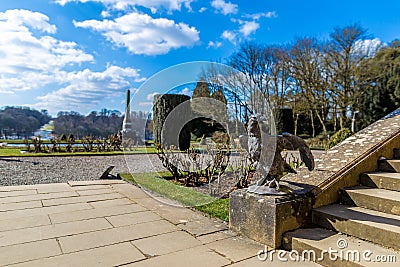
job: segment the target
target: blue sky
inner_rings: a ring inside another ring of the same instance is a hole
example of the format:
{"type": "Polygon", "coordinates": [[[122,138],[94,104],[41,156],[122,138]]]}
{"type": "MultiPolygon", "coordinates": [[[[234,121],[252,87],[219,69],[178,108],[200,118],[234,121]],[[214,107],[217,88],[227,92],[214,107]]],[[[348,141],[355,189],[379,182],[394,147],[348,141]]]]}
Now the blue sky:
{"type": "MultiPolygon", "coordinates": [[[[245,41],[273,44],[291,42],[295,37],[310,36],[327,39],[334,27],[358,23],[368,30],[371,39],[377,38],[386,43],[400,37],[400,1],[394,0],[368,1],[338,0],[334,1],[260,0],[229,0],[70,0],[1,0],[0,8],[0,106],[29,106],[38,110],[47,109],[53,116],[59,111],[77,111],[83,114],[103,108],[123,111],[125,91],[129,89],[135,90],[156,73],[174,65],[194,61],[217,61],[222,63],[245,41]]],[[[134,109],[151,110],[151,94],[160,91],[155,88],[149,92],[142,92],[142,98],[136,99],[134,109]]]]}

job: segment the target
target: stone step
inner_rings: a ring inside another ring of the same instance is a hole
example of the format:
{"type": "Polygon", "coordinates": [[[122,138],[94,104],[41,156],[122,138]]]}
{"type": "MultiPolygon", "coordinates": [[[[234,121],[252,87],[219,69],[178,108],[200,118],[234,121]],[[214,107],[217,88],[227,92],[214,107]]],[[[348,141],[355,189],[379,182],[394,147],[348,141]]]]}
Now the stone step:
{"type": "Polygon", "coordinates": [[[390,172],[371,172],[369,173],[364,173],[360,175],[360,182],[361,184],[366,186],[379,188],[397,191],[400,191],[400,173],[390,172]]]}
{"type": "Polygon", "coordinates": [[[387,172],[399,172],[400,174],[400,159],[382,159],[378,160],[378,168],[380,171],[387,172]]]}
{"type": "Polygon", "coordinates": [[[396,250],[400,250],[400,216],[367,209],[360,207],[355,207],[344,205],[334,204],[314,209],[312,213],[312,220],[314,224],[333,230],[381,245],[387,247],[392,248],[396,250]]]}
{"type": "Polygon", "coordinates": [[[396,215],[400,215],[400,192],[383,189],[367,187],[365,186],[354,186],[356,187],[347,188],[342,191],[342,198],[343,202],[350,205],[354,205],[365,208],[383,212],[392,214],[396,215]]]}
{"type": "Polygon", "coordinates": [[[320,228],[309,228],[305,229],[300,229],[290,232],[285,233],[283,240],[283,247],[287,250],[291,251],[290,253],[294,255],[300,255],[306,260],[304,266],[308,266],[307,264],[310,260],[324,266],[358,266],[391,266],[400,260],[400,253],[391,249],[385,248],[376,244],[329,230],[320,228]]]}

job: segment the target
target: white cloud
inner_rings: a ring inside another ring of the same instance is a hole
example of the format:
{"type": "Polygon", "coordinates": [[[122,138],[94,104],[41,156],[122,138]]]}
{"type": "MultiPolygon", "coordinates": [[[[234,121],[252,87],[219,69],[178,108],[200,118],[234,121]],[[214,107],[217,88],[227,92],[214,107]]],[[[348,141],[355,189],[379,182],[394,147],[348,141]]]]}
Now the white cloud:
{"type": "Polygon", "coordinates": [[[17,29],[21,30],[24,29],[24,26],[48,33],[56,33],[56,26],[48,24],[49,18],[45,15],[38,12],[33,12],[28,10],[18,9],[8,10],[4,12],[0,12],[0,17],[1,29],[3,30],[4,28],[8,29],[12,29],[16,30],[17,29]]]}
{"type": "Polygon", "coordinates": [[[105,99],[110,99],[120,97],[128,89],[132,89],[129,80],[136,82],[141,82],[145,79],[139,76],[139,70],[131,68],[123,68],[116,66],[109,66],[104,72],[93,72],[88,69],[81,71],[68,73],[64,71],[63,76],[65,86],[57,90],[42,96],[37,97],[38,102],[34,106],[47,109],[51,114],[61,110],[80,110],[85,109],[89,110],[93,108],[105,99]]]}
{"type": "Polygon", "coordinates": [[[56,32],[56,26],[49,24],[49,18],[43,14],[26,10],[9,10],[0,14],[0,92],[10,91],[27,90],[39,88],[56,80],[58,72],[64,67],[93,61],[93,56],[84,52],[78,48],[76,43],[58,40],[53,37],[45,34],[56,32]],[[41,32],[34,34],[32,30],[37,30],[41,32]]]}
{"type": "Polygon", "coordinates": [[[252,19],[253,20],[258,20],[263,17],[268,18],[275,18],[277,17],[277,13],[274,11],[271,11],[262,13],[248,14],[243,16],[243,17],[252,19]]]}
{"type": "Polygon", "coordinates": [[[243,34],[244,37],[248,37],[250,34],[255,33],[260,26],[259,23],[258,23],[254,21],[244,21],[239,30],[239,32],[243,34]]]}
{"type": "Polygon", "coordinates": [[[222,46],[222,42],[217,41],[213,42],[215,41],[209,41],[207,48],[218,48],[222,46]]]}
{"type": "Polygon", "coordinates": [[[226,2],[223,0],[214,0],[211,2],[211,6],[215,8],[216,11],[225,15],[238,13],[238,5],[230,2],[226,2]]]}
{"type": "Polygon", "coordinates": [[[203,8],[200,8],[198,12],[201,13],[205,12],[207,9],[206,7],[201,7],[203,8]]]}
{"type": "Polygon", "coordinates": [[[90,2],[96,2],[101,3],[107,7],[112,9],[121,10],[126,10],[133,7],[141,6],[150,9],[154,14],[158,10],[162,8],[168,10],[168,11],[181,10],[182,5],[186,7],[189,10],[191,10],[190,5],[194,0],[55,0],[53,1],[63,6],[71,2],[79,2],[83,3],[90,2]]]}
{"type": "Polygon", "coordinates": [[[179,93],[180,94],[182,94],[190,96],[192,95],[192,93],[190,89],[186,87],[187,88],[182,89],[179,93]]]}
{"type": "Polygon", "coordinates": [[[231,31],[224,31],[221,37],[228,40],[234,44],[239,40],[240,42],[244,38],[249,38],[249,36],[255,33],[260,27],[259,19],[264,18],[276,18],[277,16],[276,11],[270,11],[268,12],[264,12],[252,14],[246,14],[241,16],[241,18],[233,18],[229,19],[234,23],[238,23],[239,27],[238,29],[231,31]]]}
{"type": "Polygon", "coordinates": [[[89,20],[81,22],[74,21],[75,27],[89,28],[102,33],[108,40],[121,47],[125,47],[131,52],[135,54],[154,55],[166,54],[172,49],[176,49],[182,47],[192,47],[199,39],[199,32],[193,27],[191,27],[184,23],[176,23],[172,20],[161,18],[153,18],[146,14],[141,14],[134,12],[112,20],[105,20],[101,21],[95,20],[89,20]]]}
{"type": "Polygon", "coordinates": [[[109,11],[104,10],[101,12],[101,16],[104,18],[110,17],[111,15],[109,11]]]}
{"type": "Polygon", "coordinates": [[[387,45],[378,38],[374,38],[376,39],[372,39],[360,40],[356,41],[353,51],[354,52],[360,53],[368,57],[373,57],[379,49],[387,45]]]}
{"type": "Polygon", "coordinates": [[[235,32],[227,30],[226,30],[222,33],[221,37],[224,39],[228,40],[232,43],[235,44],[236,42],[236,38],[237,36],[235,32]]]}
{"type": "Polygon", "coordinates": [[[152,106],[153,104],[154,103],[150,101],[146,101],[144,102],[139,102],[139,106],[152,106]]]}
{"type": "Polygon", "coordinates": [[[109,66],[102,72],[93,72],[88,69],[80,71],[66,71],[71,68],[75,69],[83,63],[95,62],[93,56],[78,48],[76,43],[59,40],[48,34],[56,33],[56,27],[49,23],[49,18],[43,14],[26,10],[9,10],[0,14],[0,93],[16,94],[18,91],[42,89],[46,88],[46,92],[53,91],[37,98],[37,103],[30,106],[39,109],[47,109],[53,114],[60,110],[82,110],[85,106],[89,109],[103,99],[111,98],[120,94],[122,96],[126,89],[131,88],[131,82],[144,82],[144,78],[140,76],[139,70],[131,68],[123,68],[116,66],[109,66]]]}
{"type": "Polygon", "coordinates": [[[153,101],[155,95],[159,94],[159,92],[153,92],[155,93],[151,93],[146,96],[146,100],[153,101]]]}

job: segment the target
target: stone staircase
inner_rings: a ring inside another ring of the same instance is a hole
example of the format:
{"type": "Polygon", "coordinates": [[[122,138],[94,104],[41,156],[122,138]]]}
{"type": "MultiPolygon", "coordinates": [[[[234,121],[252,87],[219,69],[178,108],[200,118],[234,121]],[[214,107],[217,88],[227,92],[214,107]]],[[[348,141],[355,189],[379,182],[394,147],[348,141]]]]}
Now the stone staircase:
{"type": "Polygon", "coordinates": [[[299,253],[313,251],[316,256],[312,260],[324,266],[400,266],[400,150],[394,149],[394,159],[379,159],[378,164],[378,171],[360,174],[360,185],[342,189],[340,193],[340,199],[338,203],[317,208],[312,210],[312,222],[317,228],[299,229],[285,234],[282,241],[284,249],[295,251],[299,253]]]}

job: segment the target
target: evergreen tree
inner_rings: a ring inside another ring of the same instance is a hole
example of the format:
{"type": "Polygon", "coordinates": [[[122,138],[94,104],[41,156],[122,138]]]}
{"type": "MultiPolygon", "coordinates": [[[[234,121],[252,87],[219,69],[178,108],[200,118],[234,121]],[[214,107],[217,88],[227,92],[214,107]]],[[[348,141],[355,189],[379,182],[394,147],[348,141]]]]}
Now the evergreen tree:
{"type": "Polygon", "coordinates": [[[381,49],[374,57],[367,60],[362,66],[360,70],[360,75],[364,81],[362,85],[363,93],[361,97],[360,115],[362,115],[361,126],[365,126],[383,117],[400,106],[400,46],[394,45],[392,43],[392,46],[381,49]]]}
{"type": "Polygon", "coordinates": [[[212,94],[211,97],[212,98],[225,104],[226,106],[227,102],[227,101],[225,96],[222,90],[222,88],[220,88],[212,94]]]}
{"type": "Polygon", "coordinates": [[[210,92],[208,84],[202,78],[197,84],[195,89],[194,89],[192,98],[206,97],[210,97],[210,92]]]}

